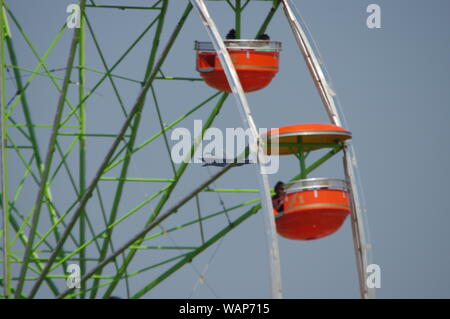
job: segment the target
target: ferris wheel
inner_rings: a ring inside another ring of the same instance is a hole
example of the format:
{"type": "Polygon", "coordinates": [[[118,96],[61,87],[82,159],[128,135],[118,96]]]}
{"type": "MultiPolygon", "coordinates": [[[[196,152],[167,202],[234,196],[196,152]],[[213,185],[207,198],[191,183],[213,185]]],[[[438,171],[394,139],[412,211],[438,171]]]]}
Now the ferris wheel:
{"type": "MultiPolygon", "coordinates": [[[[373,298],[375,293],[366,284],[371,249],[367,234],[365,205],[362,196],[350,131],[345,127],[338,101],[311,39],[293,3],[287,0],[267,0],[267,15],[254,20],[260,26],[254,39],[241,39],[241,15],[251,0],[222,1],[224,6],[230,7],[235,17],[234,34],[223,39],[208,9],[208,0],[177,1],[176,6],[185,6],[176,20],[168,18],[171,13],[168,0],[154,0],[139,7],[130,4],[110,5],[98,0],[82,0],[70,10],[74,28],[67,22],[58,31],[43,55],[39,53],[19,18],[6,1],[0,0],[1,113],[1,157],[2,257],[0,281],[2,298],[112,298],[121,286],[126,293],[126,299],[144,297],[161,283],[213,245],[218,243],[234,229],[258,212],[264,215],[270,270],[271,293],[273,298],[283,298],[278,236],[296,240],[316,240],[336,233],[348,217],[351,221],[361,298],[373,298]],[[278,73],[283,44],[264,35],[277,11],[283,12],[322,101],[329,123],[294,123],[261,134],[252,115],[258,111],[250,105],[245,93],[264,89],[278,73]],[[228,161],[197,164],[193,162],[207,130],[220,119],[219,114],[226,101],[232,94],[235,98],[237,109],[236,115],[250,132],[250,142],[242,153],[228,161]],[[110,63],[104,52],[114,47],[116,35],[111,35],[106,45],[97,35],[94,16],[113,11],[122,14],[132,11],[145,12],[147,25],[110,63]],[[168,74],[167,58],[173,51],[189,16],[202,21],[211,41],[195,41],[195,58],[190,74],[168,74]],[[190,142],[181,162],[174,161],[169,140],[170,132],[181,123],[192,122],[194,116],[204,118],[203,126],[190,142]],[[159,82],[171,87],[171,92],[195,90],[187,86],[201,84],[215,89],[214,93],[204,98],[192,93],[191,106],[169,114],[165,110],[172,107],[158,89],[159,82]],[[247,163],[249,155],[254,155],[259,189],[217,188],[218,184],[232,171],[247,163]],[[285,157],[297,158],[300,170],[279,188],[270,186],[265,159],[279,155],[281,166],[285,157]],[[344,179],[314,177],[314,170],[335,156],[342,156],[344,179]],[[59,40],[65,35],[71,37],[65,67],[57,68],[52,60],[59,40]],[[35,65],[20,60],[16,50],[17,42],[28,49],[35,65]],[[207,179],[186,178],[192,165],[208,173],[207,179]],[[246,195],[245,199],[230,206],[224,203],[238,193],[246,195]],[[54,100],[42,95],[37,83],[50,87],[54,100]],[[102,68],[92,67],[88,50],[96,52],[95,62],[102,68]],[[203,199],[208,196],[217,199],[217,205],[204,204],[203,199]],[[142,69],[134,70],[129,64],[140,58],[142,69]],[[104,101],[101,91],[106,87],[113,94],[104,101]],[[52,106],[39,108],[38,103],[54,101],[52,106]],[[172,29],[168,38],[161,36],[166,28],[172,29]],[[311,162],[311,153],[323,154],[311,162]],[[221,166],[212,172],[208,166],[221,166]],[[95,107],[97,103],[105,106],[100,110],[95,107]]],[[[202,279],[203,272],[194,269],[202,279]]]]}

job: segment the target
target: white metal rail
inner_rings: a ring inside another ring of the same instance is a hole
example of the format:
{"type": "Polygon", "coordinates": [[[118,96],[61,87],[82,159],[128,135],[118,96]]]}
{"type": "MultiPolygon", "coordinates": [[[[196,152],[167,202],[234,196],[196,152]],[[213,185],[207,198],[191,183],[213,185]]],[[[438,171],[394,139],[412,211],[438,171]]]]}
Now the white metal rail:
{"type": "Polygon", "coordinates": [[[251,145],[251,150],[257,150],[257,154],[260,171],[259,178],[260,182],[263,210],[266,227],[266,232],[268,243],[272,298],[282,298],[282,287],[280,261],[277,236],[273,214],[270,189],[266,168],[262,160],[264,155],[263,148],[259,142],[261,140],[250,110],[249,105],[236,71],[222,38],[203,0],[190,0],[194,7],[197,11],[210,37],[225,72],[229,84],[236,99],[237,105],[241,115],[242,121],[249,127],[254,145],[251,145]]]}
{"type": "MultiPolygon", "coordinates": [[[[361,297],[364,298],[375,298],[375,293],[374,288],[369,288],[366,283],[367,281],[367,267],[369,263],[370,255],[370,245],[365,231],[364,222],[365,216],[363,207],[361,207],[358,181],[356,177],[357,171],[355,154],[352,145],[347,142],[344,148],[344,166],[347,180],[351,188],[349,188],[352,201],[352,226],[353,238],[357,262],[357,266],[361,297]]],[[[326,110],[331,122],[338,126],[343,126],[330,88],[319,62],[305,33],[295,15],[289,0],[281,0],[286,17],[301,51],[326,110]]]]}

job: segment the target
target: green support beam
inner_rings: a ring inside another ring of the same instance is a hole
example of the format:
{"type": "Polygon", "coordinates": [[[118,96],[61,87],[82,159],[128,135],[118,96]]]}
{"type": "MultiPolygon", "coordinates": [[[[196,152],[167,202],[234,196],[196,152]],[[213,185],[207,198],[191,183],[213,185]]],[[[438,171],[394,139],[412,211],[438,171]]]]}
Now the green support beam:
{"type": "Polygon", "coordinates": [[[177,25],[159,59],[155,66],[155,67],[142,89],[137,99],[128,116],[122,126],[117,136],[103,160],[92,181],[82,197],[79,201],[76,209],[67,227],[55,247],[55,252],[50,256],[49,260],[41,274],[31,290],[30,297],[33,298],[36,294],[45,277],[49,272],[56,257],[59,251],[72,230],[78,219],[82,210],[91,196],[98,182],[116,150],[131,122],[138,111],[142,102],[145,98],[146,94],[158,72],[164,62],[188,15],[192,8],[192,4],[189,4],[186,9],[183,17],[177,25]]]}
{"type": "MultiPolygon", "coordinates": [[[[227,165],[196,188],[193,191],[183,198],[166,212],[146,225],[143,230],[140,231],[113,253],[96,266],[89,272],[80,279],[81,282],[85,281],[107,265],[128,249],[133,245],[140,245],[145,235],[159,225],[166,219],[178,211],[183,206],[192,199],[205,188],[226,173],[237,164],[237,160],[244,158],[249,155],[249,148],[247,147],[245,151],[234,162],[227,165]]],[[[63,293],[57,298],[63,298],[75,289],[74,288],[70,288],[63,293]]],[[[137,250],[131,250],[131,252],[135,252],[137,250]]],[[[110,296],[104,296],[104,298],[108,298],[110,296]]],[[[115,279],[117,283],[118,278],[115,279]]],[[[114,285],[111,283],[110,287],[114,285]]]]}
{"type": "MultiPolygon", "coordinates": [[[[81,3],[80,12],[79,44],[78,57],[79,68],[78,71],[78,93],[79,113],[78,115],[80,128],[79,129],[78,143],[79,147],[79,195],[80,199],[86,188],[86,136],[84,135],[86,132],[86,119],[84,98],[85,96],[85,91],[84,87],[85,83],[85,72],[84,68],[85,64],[85,9],[85,3],[81,3]]],[[[80,213],[79,230],[79,244],[81,245],[85,243],[86,237],[86,210],[84,209],[80,213]]],[[[86,272],[86,259],[85,250],[81,250],[79,256],[80,261],[79,265],[81,274],[86,272]]],[[[84,291],[86,287],[83,283],[80,289],[84,291]]],[[[80,296],[81,300],[85,298],[85,295],[83,292],[80,296]]]]}
{"type": "MultiPolygon", "coordinates": [[[[28,238],[29,240],[24,257],[24,262],[21,269],[20,274],[21,279],[25,278],[32,247],[36,232],[43,200],[47,186],[47,180],[49,175],[55,149],[57,133],[59,129],[64,106],[71,73],[74,64],[75,56],[79,41],[79,31],[76,29],[73,36],[69,52],[69,57],[66,66],[66,73],[61,93],[58,102],[51,135],[49,143],[43,172],[33,214],[32,224],[28,238]]],[[[20,280],[17,287],[16,294],[16,298],[19,298],[23,288],[24,281],[20,280]]],[[[81,0],[84,5],[85,1],[81,0]]]]}
{"type": "Polygon", "coordinates": [[[234,13],[235,11],[235,24],[236,38],[239,39],[241,38],[241,19],[242,11],[241,0],[235,0],[234,13]]]}
{"type": "MultiPolygon", "coordinates": [[[[144,76],[144,82],[148,78],[154,67],[157,51],[159,47],[160,37],[164,23],[166,14],[167,12],[168,0],[163,0],[161,10],[159,15],[152,47],[144,76]]],[[[122,196],[125,183],[125,179],[127,175],[130,162],[130,156],[123,163],[113,202],[112,208],[109,216],[108,225],[115,222],[119,207],[122,196]]],[[[145,96],[140,102],[133,125],[131,127],[131,135],[127,144],[127,151],[130,152],[134,147],[141,119],[142,109],[145,103],[145,96]]],[[[106,256],[111,239],[113,228],[106,235],[101,249],[99,261],[102,261],[106,256]]],[[[92,284],[93,290],[91,290],[90,298],[95,298],[98,290],[95,288],[98,284],[99,280],[95,279],[92,284]]],[[[101,269],[100,272],[96,275],[101,275],[101,269]]],[[[153,70],[157,72],[160,70],[153,70]]]]}
{"type": "Polygon", "coordinates": [[[6,123],[6,78],[5,55],[5,38],[7,37],[6,30],[7,30],[4,11],[4,1],[0,0],[0,64],[0,89],[1,117],[0,121],[1,129],[1,144],[0,148],[1,156],[1,178],[3,230],[3,257],[4,261],[3,266],[3,285],[5,298],[12,298],[10,256],[10,218],[9,195],[8,167],[7,144],[7,137],[8,135],[6,123]]]}
{"type": "MultiPolygon", "coordinates": [[[[182,162],[176,172],[175,181],[169,185],[169,188],[164,192],[162,197],[147,222],[148,225],[157,217],[170,197],[171,194],[175,188],[189,164],[189,160],[187,160],[182,162]]],[[[207,120],[203,126],[201,134],[196,139],[196,140],[191,147],[191,150],[189,154],[189,159],[194,155],[206,131],[212,124],[215,119],[219,113],[227,98],[230,94],[223,93],[207,120]]],[[[117,278],[121,276],[126,268],[133,258],[136,252],[134,251],[130,251],[127,256],[124,264],[121,268],[118,274],[116,274],[117,278]]],[[[109,298],[118,283],[116,282],[110,285],[105,293],[104,298],[109,298]]]]}
{"type": "MultiPolygon", "coordinates": [[[[160,236],[193,224],[200,224],[201,247],[160,247],[153,245],[143,245],[141,241],[156,237],[154,233],[146,239],[143,233],[129,246],[116,249],[112,246],[111,233],[117,225],[142,209],[152,200],[161,197],[145,226],[146,233],[176,211],[169,210],[168,215],[161,213],[188,166],[186,162],[176,167],[172,164],[175,176],[171,178],[133,178],[128,176],[128,167],[133,155],[159,137],[164,138],[166,150],[169,150],[167,131],[213,100],[219,98],[210,114],[202,133],[192,145],[190,156],[194,154],[203,134],[212,124],[229,95],[218,92],[201,103],[169,125],[164,124],[157,97],[152,85],[155,80],[204,81],[199,78],[178,76],[174,77],[165,76],[160,69],[192,8],[189,2],[157,62],[156,56],[168,0],[159,0],[149,7],[111,6],[98,5],[91,1],[87,8],[126,10],[156,10],[160,13],[112,66],[108,66],[94,32],[85,14],[85,0],[81,0],[81,26],[75,32],[71,45],[65,76],[60,77],[53,74],[61,69],[48,69],[46,60],[65,28],[61,30],[45,54],[41,57],[16,19],[8,9],[19,31],[38,60],[38,67],[33,70],[21,67],[16,60],[12,42],[6,37],[11,62],[8,67],[12,69],[18,90],[11,100],[11,107],[3,113],[7,126],[12,127],[26,138],[30,144],[20,142],[4,146],[15,150],[26,166],[26,170],[13,201],[5,200],[6,205],[17,202],[20,192],[27,178],[32,178],[39,183],[36,203],[21,225],[14,220],[16,235],[14,241],[20,242],[26,250],[22,259],[9,252],[9,258],[3,258],[2,263],[22,263],[19,277],[2,276],[2,286],[5,290],[11,280],[18,279],[17,290],[9,286],[8,290],[17,297],[36,297],[42,283],[47,282],[53,293],[59,294],[51,279],[67,278],[68,274],[56,275],[53,271],[69,262],[79,262],[83,278],[81,290],[69,297],[96,297],[98,288],[108,286],[103,297],[109,297],[119,281],[141,272],[128,273],[127,268],[137,250],[169,249],[189,249],[193,251],[179,256],[181,260],[171,273],[164,274],[135,294],[134,298],[144,294],[166,276],[174,272],[200,253],[243,221],[239,219],[208,240],[205,237],[202,221],[225,213],[229,210],[210,215],[202,215],[198,196],[200,192],[255,193],[259,190],[233,189],[212,189],[207,186],[196,190],[197,219],[169,230],[164,230],[160,236]],[[118,134],[86,133],[87,102],[105,80],[109,80],[126,118],[118,134]],[[35,76],[49,78],[60,93],[53,125],[32,123],[26,92],[35,76]],[[112,73],[116,68],[143,39],[145,34],[156,24],[156,31],[143,81],[112,73]],[[119,216],[119,207],[127,182],[168,182],[157,192],[129,211],[119,216]],[[149,88],[151,89],[160,124],[160,131],[139,145],[134,146],[140,124],[140,115],[149,88]],[[95,137],[111,137],[113,142],[89,184],[86,180],[86,168],[88,161],[86,150],[87,139],[95,137]],[[63,173],[67,173],[77,198],[61,215],[57,212],[49,187],[63,173]],[[119,79],[142,86],[138,97],[130,111],[126,110],[115,81],[119,79]],[[86,205],[95,190],[104,215],[105,229],[99,232],[90,222],[86,205]],[[32,150],[32,155],[40,157],[35,132],[36,128],[52,128],[44,164],[38,158],[32,157],[29,161],[20,153],[32,150]],[[88,29],[104,68],[104,72],[86,66],[85,44],[88,29]],[[115,193],[111,201],[112,207],[107,216],[100,194],[98,181],[114,181],[115,193]],[[43,236],[37,231],[43,202],[47,204],[52,224],[43,236]],[[102,74],[91,90],[86,87],[86,71],[102,74]],[[36,254],[42,251],[40,245],[49,243],[53,234],[57,243],[49,247],[48,256],[41,257],[36,254]],[[78,104],[72,105],[68,98],[72,85],[78,86],[78,104]],[[111,262],[115,263],[116,274],[107,276],[102,275],[103,266],[111,262]],[[21,102],[24,122],[13,120],[14,107],[21,102]],[[59,143],[58,136],[72,136],[72,142],[67,150],[59,143]],[[99,258],[88,258],[86,248],[93,244],[97,247],[99,258]],[[64,250],[65,241],[70,237],[76,246],[73,251],[64,250]],[[74,168],[71,155],[78,145],[78,166],[74,168]],[[105,173],[122,164],[115,177],[106,177],[105,173]],[[25,281],[33,283],[29,296],[23,294],[25,281]],[[22,83],[20,71],[32,73],[26,83],[22,83]],[[73,68],[77,69],[77,82],[71,80],[70,75],[73,68]],[[30,169],[33,161],[38,166],[39,176],[30,169]],[[126,251],[127,255],[121,263],[117,257],[126,251]],[[58,162],[52,159],[55,149],[59,154],[58,162]],[[27,276],[27,270],[34,272],[38,277],[27,276]],[[78,47],[78,65],[73,64],[78,47]],[[98,264],[88,272],[87,265],[98,264]],[[61,128],[74,129],[62,133],[61,128]],[[75,226],[79,226],[77,233],[72,232],[75,226]],[[63,233],[59,236],[58,229],[64,228],[63,233]],[[29,227],[29,236],[23,233],[29,227]],[[105,283],[101,279],[112,279],[105,283]],[[62,87],[57,84],[63,80],[62,87]],[[66,220],[71,213],[70,220],[66,220]]],[[[235,21],[237,33],[241,37],[241,14],[250,2],[249,0],[234,0],[235,21]]],[[[257,35],[264,33],[280,2],[275,0],[257,35]]],[[[3,55],[2,68],[3,73],[6,66],[3,55]]],[[[0,233],[5,238],[5,228],[0,233]]],[[[249,201],[240,207],[256,201],[249,201]]],[[[6,194],[2,190],[2,200],[6,194]]],[[[69,296],[65,292],[59,296],[69,296]]]]}
{"type": "Polygon", "coordinates": [[[259,204],[254,206],[249,210],[237,219],[228,224],[227,226],[214,236],[207,241],[200,247],[189,253],[180,261],[140,290],[134,295],[131,297],[134,299],[141,297],[171,275],[182,267],[186,264],[191,262],[195,257],[229,233],[233,229],[235,228],[258,211],[261,207],[261,204],[259,204]]]}
{"type": "Polygon", "coordinates": [[[310,165],[304,168],[300,173],[290,180],[292,181],[305,178],[309,174],[314,170],[324,163],[336,154],[341,150],[342,150],[343,146],[342,144],[336,144],[332,149],[317,160],[310,165]]]}

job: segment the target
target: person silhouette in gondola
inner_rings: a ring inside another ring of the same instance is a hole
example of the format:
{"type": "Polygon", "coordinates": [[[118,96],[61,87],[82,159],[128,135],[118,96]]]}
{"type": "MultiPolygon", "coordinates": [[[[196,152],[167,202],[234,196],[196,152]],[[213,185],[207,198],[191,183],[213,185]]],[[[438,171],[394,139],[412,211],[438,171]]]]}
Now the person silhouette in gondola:
{"type": "Polygon", "coordinates": [[[258,36],[257,39],[258,40],[263,40],[270,41],[270,36],[269,36],[266,34],[262,34],[258,36]]]}
{"type": "Polygon", "coordinates": [[[270,49],[270,44],[269,46],[270,40],[270,39],[269,35],[265,34],[262,34],[257,37],[257,40],[261,41],[259,45],[258,49],[270,49]]]}
{"type": "Polygon", "coordinates": [[[231,40],[236,39],[236,33],[235,29],[231,29],[226,36],[227,41],[228,40],[231,40]]]}
{"type": "Polygon", "coordinates": [[[277,183],[274,188],[276,194],[272,197],[272,201],[273,207],[278,213],[280,213],[284,212],[284,203],[286,195],[285,186],[285,184],[281,181],[277,182],[277,183]]]}

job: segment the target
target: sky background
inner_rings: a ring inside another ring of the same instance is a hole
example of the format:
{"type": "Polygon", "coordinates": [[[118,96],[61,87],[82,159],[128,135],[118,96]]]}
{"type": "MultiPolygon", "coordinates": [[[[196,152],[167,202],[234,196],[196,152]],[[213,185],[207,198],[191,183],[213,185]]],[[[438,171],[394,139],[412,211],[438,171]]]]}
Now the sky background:
{"type": "MultiPolygon", "coordinates": [[[[447,246],[450,241],[450,209],[447,198],[450,191],[450,147],[450,105],[448,98],[450,83],[450,23],[448,17],[450,2],[446,0],[377,1],[353,0],[295,0],[296,4],[307,24],[320,50],[342,105],[348,128],[352,132],[368,211],[368,222],[374,262],[381,266],[381,288],[376,291],[378,298],[450,298],[450,254],[447,246]],[[381,6],[382,29],[368,29],[366,8],[371,2],[381,6]]],[[[263,217],[260,211],[234,230],[229,235],[147,294],[146,298],[270,298],[268,263],[263,217]],[[206,268],[206,284],[198,284],[198,273],[206,268]]],[[[288,298],[358,298],[359,294],[350,222],[348,218],[343,227],[333,235],[319,240],[304,242],[279,238],[284,296],[288,298]]],[[[300,123],[329,122],[283,13],[279,9],[267,31],[273,40],[283,41],[279,74],[266,89],[247,95],[258,128],[271,128],[300,123]]],[[[127,11],[103,9],[88,9],[87,14],[109,65],[114,63],[157,13],[150,11],[127,11]]],[[[47,0],[32,1],[17,0],[7,2],[40,55],[44,54],[68,16],[64,8],[73,1],[47,0]]],[[[164,122],[169,123],[215,92],[201,82],[156,81],[155,86],[164,122]]],[[[210,40],[194,10],[162,69],[166,75],[196,77],[194,40],[210,40]]],[[[87,102],[87,131],[93,133],[117,133],[124,118],[110,84],[107,80],[87,102]]],[[[129,175],[133,177],[170,177],[173,173],[163,139],[159,139],[132,160],[129,175]]],[[[34,121],[39,124],[50,123],[57,103],[58,93],[48,78],[38,78],[30,85],[28,97],[34,121]]],[[[142,80],[153,35],[150,31],[113,73],[142,80]]],[[[255,165],[235,169],[216,183],[219,188],[258,188],[255,165]]],[[[254,37],[271,4],[253,0],[243,14],[242,38],[254,37]]],[[[197,164],[187,170],[166,208],[209,177],[209,171],[197,164]]],[[[120,206],[120,215],[160,188],[162,184],[140,183],[129,185],[120,206]]],[[[88,182],[92,178],[113,139],[88,139],[88,182]]],[[[210,1],[208,7],[221,33],[225,35],[234,23],[232,12],[224,2],[210,1]]],[[[114,243],[117,247],[139,230],[155,205],[156,201],[115,233],[114,243]]],[[[152,99],[148,97],[144,109],[138,144],[160,129],[152,99]]],[[[62,68],[66,62],[73,31],[66,31],[49,56],[47,64],[48,68],[62,68]]],[[[214,123],[219,128],[242,126],[234,99],[230,96],[214,123]]],[[[16,27],[11,26],[20,66],[32,69],[36,67],[37,61],[16,27]]],[[[54,182],[53,197],[61,208],[71,205],[74,196],[66,175],[61,174],[54,182]]],[[[161,41],[163,47],[188,1],[170,1],[161,41]]],[[[117,84],[127,111],[132,107],[140,88],[139,84],[117,80],[117,84]]],[[[187,246],[198,241],[198,230],[192,229],[161,240],[161,244],[174,243],[187,246]]],[[[297,163],[283,156],[279,173],[270,177],[270,181],[287,180],[297,174],[297,163]]],[[[343,177],[340,156],[323,166],[313,177],[343,177]]],[[[27,212],[36,198],[36,187],[29,183],[24,188],[17,206],[27,212]]],[[[136,258],[132,267],[139,269],[164,257],[164,252],[148,251],[136,258]]],[[[86,63],[89,67],[103,69],[92,39],[87,35],[86,63]]],[[[13,190],[17,186],[24,167],[10,154],[10,177],[13,190]]],[[[210,212],[221,210],[216,194],[201,194],[203,210],[210,212]]],[[[189,203],[167,225],[177,225],[186,216],[195,217],[195,203],[189,203]]],[[[206,118],[213,105],[201,110],[177,126],[193,130],[193,120],[206,118]]],[[[255,196],[224,194],[222,198],[227,208],[255,196]]],[[[131,280],[132,291],[137,291],[153,278],[150,273],[131,280]]],[[[112,201],[113,185],[104,181],[101,188],[109,208],[112,201]]],[[[102,225],[96,200],[88,206],[94,224],[102,225]]],[[[49,129],[37,130],[39,144],[43,153],[48,141],[49,129]]],[[[87,87],[92,88],[100,76],[87,72],[87,87]]],[[[223,216],[210,224],[212,230],[227,224],[223,216]]],[[[16,93],[12,79],[7,86],[8,99],[16,93]]],[[[76,102],[77,87],[73,85],[68,96],[76,102]]],[[[125,289],[122,283],[114,294],[124,296],[125,289]]],[[[75,167],[78,159],[75,154],[67,161],[75,167]]],[[[72,140],[59,137],[64,149],[72,140]]],[[[127,1],[135,5],[148,5],[148,1],[127,1]]],[[[120,1],[96,1],[101,4],[124,3],[120,1]]],[[[18,107],[14,114],[20,121],[21,113],[18,107]]],[[[113,170],[109,176],[118,176],[120,170],[113,170]]],[[[50,296],[44,287],[41,297],[50,296]]],[[[44,219],[41,225],[43,233],[47,224],[44,219]]],[[[76,82],[76,72],[71,79],[76,82]]]]}

